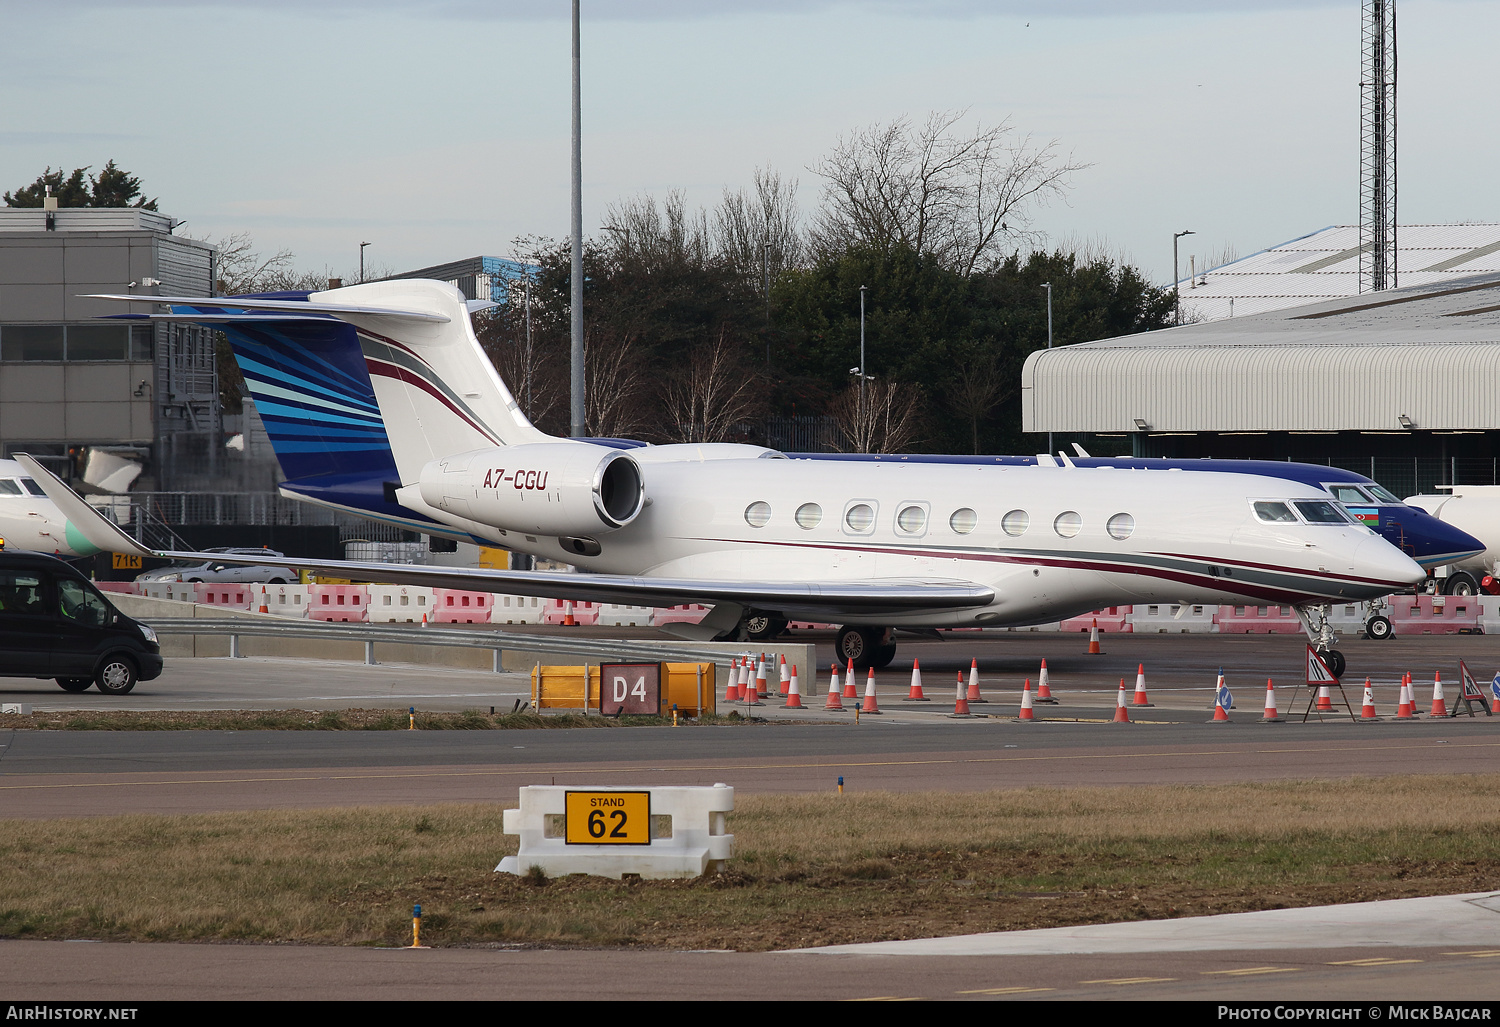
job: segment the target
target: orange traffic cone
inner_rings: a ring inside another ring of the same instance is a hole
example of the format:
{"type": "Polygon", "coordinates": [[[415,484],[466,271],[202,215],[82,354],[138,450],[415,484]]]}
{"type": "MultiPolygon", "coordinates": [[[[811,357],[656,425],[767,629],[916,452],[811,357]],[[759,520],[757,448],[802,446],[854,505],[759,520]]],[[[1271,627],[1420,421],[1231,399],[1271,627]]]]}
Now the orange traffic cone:
{"type": "Polygon", "coordinates": [[[805,708],[801,700],[797,665],[792,665],[788,683],[787,701],[783,708],[792,709],[800,709],[805,708]]]}
{"type": "Polygon", "coordinates": [[[1117,699],[1117,706],[1114,718],[1114,723],[1129,723],[1130,719],[1128,715],[1125,684],[1123,678],[1120,681],[1117,699]]]}
{"type": "Polygon", "coordinates": [[[1093,619],[1090,631],[1090,639],[1089,643],[1088,654],[1101,654],[1097,619],[1093,619]]]}
{"type": "Polygon", "coordinates": [[[725,702],[736,702],[740,700],[742,694],[739,682],[740,668],[740,662],[738,658],[732,658],[731,670],[728,676],[725,698],[725,702]]]}
{"type": "Polygon", "coordinates": [[[844,711],[845,707],[842,704],[840,694],[838,665],[833,663],[830,684],[825,706],[825,710],[844,711]]]}
{"type": "Polygon", "coordinates": [[[855,684],[853,660],[848,660],[844,683],[843,698],[857,700],[859,697],[855,684]]]}
{"type": "Polygon", "coordinates": [[[744,698],[744,706],[757,706],[764,705],[759,698],[764,692],[766,684],[764,663],[762,661],[756,669],[755,675],[749,682],[749,686],[744,698]]]}
{"type": "Polygon", "coordinates": [[[1057,700],[1052,696],[1046,659],[1044,658],[1041,662],[1038,684],[1038,688],[1035,701],[1039,703],[1057,704],[1057,700]]]}
{"type": "Polygon", "coordinates": [[[1410,686],[1410,674],[1405,674],[1402,680],[1396,720],[1414,720],[1414,700],[1410,686]]]}
{"type": "Polygon", "coordinates": [[[911,682],[907,701],[930,701],[923,693],[919,661],[914,659],[911,682]]]}
{"type": "Polygon", "coordinates": [[[1448,716],[1446,705],[1443,685],[1441,681],[1440,672],[1435,674],[1432,704],[1430,715],[1434,717],[1444,717],[1448,716]]]}
{"type": "Polygon", "coordinates": [[[963,675],[960,670],[957,675],[955,711],[949,716],[967,718],[972,716],[969,710],[965,692],[963,675]]]}
{"type": "Polygon", "coordinates": [[[873,668],[869,668],[861,713],[866,714],[881,714],[878,704],[873,668]]]}
{"type": "Polygon", "coordinates": [[[563,622],[563,626],[577,626],[577,622],[574,615],[574,603],[568,600],[565,604],[565,614],[563,622]]]}
{"type": "Polygon", "coordinates": [[[1222,696],[1223,694],[1222,675],[1220,675],[1218,686],[1216,687],[1214,712],[1211,723],[1226,723],[1230,722],[1227,712],[1224,708],[1222,696]]]}
{"type": "Polygon", "coordinates": [[[790,679],[787,664],[785,658],[785,654],[780,654],[779,663],[779,692],[781,696],[786,697],[789,693],[789,687],[790,679]]]}
{"type": "Polygon", "coordinates": [[[264,614],[269,614],[267,590],[265,585],[262,585],[260,603],[258,612],[264,614]]]}
{"type": "Polygon", "coordinates": [[[427,613],[423,612],[420,627],[425,629],[428,625],[427,613]]]}
{"type": "Polygon", "coordinates": [[[1024,685],[1019,715],[1019,720],[1024,721],[1034,721],[1035,717],[1033,707],[1033,701],[1031,689],[1031,680],[1027,678],[1024,685]]]}
{"type": "Polygon", "coordinates": [[[1320,686],[1317,699],[1316,712],[1332,712],[1334,709],[1331,699],[1331,694],[1329,686],[1327,684],[1320,686]]]}
{"type": "Polygon", "coordinates": [[[1268,677],[1264,713],[1261,723],[1281,723],[1285,720],[1280,717],[1277,710],[1272,681],[1268,677]]]}
{"type": "Polygon", "coordinates": [[[977,658],[971,661],[971,667],[967,695],[967,701],[971,703],[987,703],[987,700],[982,697],[979,690],[977,662],[977,658]]]}
{"type": "Polygon", "coordinates": [[[1492,714],[1500,714],[1500,694],[1494,693],[1492,686],[1492,705],[1491,710],[1492,714]]]}
{"type": "Polygon", "coordinates": [[[1149,702],[1145,688],[1145,684],[1143,663],[1138,664],[1138,672],[1135,685],[1135,691],[1133,705],[1137,707],[1149,707],[1154,705],[1149,702]]]}
{"type": "Polygon", "coordinates": [[[1365,685],[1360,722],[1375,722],[1379,720],[1375,710],[1372,685],[1370,680],[1367,676],[1365,685]]]}

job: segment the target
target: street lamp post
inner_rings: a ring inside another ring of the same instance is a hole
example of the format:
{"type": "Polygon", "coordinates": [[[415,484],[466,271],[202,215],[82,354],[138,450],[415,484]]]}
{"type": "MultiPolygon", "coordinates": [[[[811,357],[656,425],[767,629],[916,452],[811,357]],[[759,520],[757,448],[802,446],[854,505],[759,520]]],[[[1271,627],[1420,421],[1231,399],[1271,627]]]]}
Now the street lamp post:
{"type": "MultiPolygon", "coordinates": [[[[1041,287],[1047,291],[1047,311],[1048,343],[1046,347],[1050,350],[1053,346],[1053,323],[1052,300],[1052,283],[1042,283],[1041,287]]],[[[1053,433],[1048,431],[1048,450],[1049,456],[1053,451],[1053,433]]]]}
{"type": "Polygon", "coordinates": [[[1175,295],[1174,304],[1174,325],[1181,325],[1180,304],[1180,277],[1178,257],[1178,240],[1183,236],[1195,233],[1189,229],[1178,233],[1174,233],[1174,291],[1175,295]]]}
{"type": "Polygon", "coordinates": [[[365,274],[364,251],[367,246],[372,243],[362,241],[359,245],[359,260],[360,264],[359,281],[362,285],[365,280],[365,274]]]}
{"type": "Polygon", "coordinates": [[[584,324],[583,315],[583,278],[581,184],[581,88],[580,65],[580,23],[579,0],[572,0],[572,127],[571,150],[571,271],[570,294],[570,435],[580,437],[586,433],[584,324]]]}

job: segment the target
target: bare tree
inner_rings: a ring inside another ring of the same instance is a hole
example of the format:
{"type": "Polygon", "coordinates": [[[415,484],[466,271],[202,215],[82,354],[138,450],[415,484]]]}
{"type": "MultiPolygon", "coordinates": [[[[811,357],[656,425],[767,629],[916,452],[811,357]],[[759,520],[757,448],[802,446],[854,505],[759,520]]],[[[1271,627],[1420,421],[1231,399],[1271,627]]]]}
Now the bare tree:
{"type": "Polygon", "coordinates": [[[999,403],[1008,398],[1016,391],[1016,376],[1002,374],[998,362],[993,355],[982,355],[960,364],[956,375],[946,388],[950,407],[970,421],[973,453],[979,454],[978,425],[999,403]]]}
{"type": "Polygon", "coordinates": [[[606,210],[602,228],[611,236],[608,247],[619,252],[632,253],[653,263],[687,264],[702,265],[711,254],[707,214],[701,209],[691,213],[687,210],[685,196],[680,190],[672,190],[660,206],[653,196],[646,194],[611,204],[606,210]]]}
{"type": "Polygon", "coordinates": [[[607,328],[590,330],[585,341],[585,366],[586,430],[591,437],[636,437],[649,425],[651,412],[645,403],[647,378],[644,367],[636,352],[634,335],[618,335],[607,328]]]}
{"type": "Polygon", "coordinates": [[[759,413],[763,403],[758,376],[746,371],[736,356],[735,349],[722,328],[714,345],[695,347],[686,365],[667,377],[660,392],[665,420],[658,433],[673,442],[690,443],[710,443],[726,441],[736,424],[746,421],[759,413]]]}
{"type": "Polygon", "coordinates": [[[938,259],[945,266],[966,276],[996,263],[1005,244],[1036,243],[1042,235],[1031,228],[1033,208],[1065,193],[1069,176],[1088,165],[1058,155],[1055,141],[1037,145],[1029,135],[1017,137],[1007,121],[991,127],[976,126],[971,135],[959,135],[956,128],[968,111],[933,112],[918,130],[905,117],[886,125],[873,125],[839,141],[833,152],[812,170],[825,180],[824,200],[812,228],[812,242],[819,250],[836,251],[857,244],[872,245],[885,252],[899,245],[938,259]]]}
{"type": "Polygon", "coordinates": [[[829,405],[829,415],[833,417],[840,436],[836,444],[840,451],[864,453],[899,453],[920,440],[922,392],[918,386],[895,381],[875,379],[866,381],[862,390],[857,380],[829,405]]]}
{"type": "Polygon", "coordinates": [[[754,172],[753,193],[743,188],[732,192],[726,188],[720,203],[714,213],[714,245],[721,257],[743,272],[757,278],[768,268],[772,276],[801,262],[804,245],[799,212],[796,204],[797,182],[784,180],[777,171],[758,169],[754,172]]]}

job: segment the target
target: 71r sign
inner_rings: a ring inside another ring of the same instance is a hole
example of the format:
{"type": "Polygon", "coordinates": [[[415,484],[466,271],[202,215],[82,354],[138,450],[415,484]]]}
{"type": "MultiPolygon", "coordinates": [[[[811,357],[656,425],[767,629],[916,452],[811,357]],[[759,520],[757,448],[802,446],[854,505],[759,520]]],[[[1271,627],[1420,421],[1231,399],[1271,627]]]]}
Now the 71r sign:
{"type": "Polygon", "coordinates": [[[601,664],[600,709],[604,715],[628,714],[655,715],[660,714],[661,665],[653,663],[633,663],[629,664],[601,664]]]}

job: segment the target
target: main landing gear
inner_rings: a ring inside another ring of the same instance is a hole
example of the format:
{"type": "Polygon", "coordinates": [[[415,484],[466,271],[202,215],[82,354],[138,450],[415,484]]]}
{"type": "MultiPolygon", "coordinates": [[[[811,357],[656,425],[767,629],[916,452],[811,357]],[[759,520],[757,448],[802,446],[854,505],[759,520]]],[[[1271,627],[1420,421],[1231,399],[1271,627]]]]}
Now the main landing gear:
{"type": "Polygon", "coordinates": [[[857,669],[881,669],[889,665],[895,657],[897,647],[893,629],[867,626],[842,626],[838,631],[836,650],[840,663],[852,662],[857,669]]]}
{"type": "Polygon", "coordinates": [[[1337,639],[1330,620],[1331,608],[1329,604],[1312,605],[1295,607],[1310,642],[1322,658],[1335,678],[1342,678],[1348,664],[1343,654],[1332,647],[1337,639]]]}

